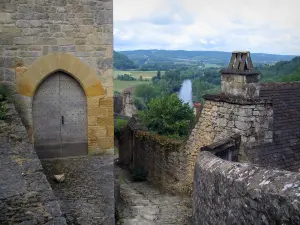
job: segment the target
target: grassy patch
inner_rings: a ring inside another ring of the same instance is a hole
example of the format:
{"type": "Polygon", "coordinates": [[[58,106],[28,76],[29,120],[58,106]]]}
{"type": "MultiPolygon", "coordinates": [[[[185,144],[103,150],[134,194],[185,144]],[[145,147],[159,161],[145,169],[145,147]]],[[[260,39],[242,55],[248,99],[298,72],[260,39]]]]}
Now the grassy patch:
{"type": "Polygon", "coordinates": [[[120,92],[124,91],[124,89],[131,87],[138,86],[136,85],[143,84],[151,84],[151,81],[128,81],[114,80],[114,90],[120,92]]]}
{"type": "Polygon", "coordinates": [[[205,64],[205,68],[221,68],[222,66],[216,64],[206,63],[205,64]]]}
{"type": "MultiPolygon", "coordinates": [[[[129,74],[134,77],[138,79],[139,79],[141,75],[142,76],[144,80],[145,79],[150,79],[151,81],[151,78],[157,75],[157,71],[126,71],[116,70],[115,69],[114,74],[115,79],[118,75],[129,74]]],[[[163,74],[163,72],[160,73],[163,74]]]]}

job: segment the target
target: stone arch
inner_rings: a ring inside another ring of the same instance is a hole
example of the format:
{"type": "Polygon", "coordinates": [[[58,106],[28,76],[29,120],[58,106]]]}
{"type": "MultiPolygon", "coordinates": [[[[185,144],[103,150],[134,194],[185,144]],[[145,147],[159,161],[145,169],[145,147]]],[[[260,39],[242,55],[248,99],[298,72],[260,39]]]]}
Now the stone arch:
{"type": "Polygon", "coordinates": [[[41,82],[47,77],[51,74],[59,70],[64,72],[70,75],[76,79],[80,83],[84,90],[87,97],[97,96],[101,96],[105,94],[105,91],[99,78],[95,70],[85,63],[73,55],[66,53],[52,53],[42,57],[30,66],[23,74],[18,76],[17,81],[17,90],[19,94],[24,96],[33,97],[36,90],[41,82]]]}
{"type": "Polygon", "coordinates": [[[107,96],[106,91],[103,86],[99,76],[94,68],[85,63],[75,56],[69,53],[51,53],[40,58],[27,68],[25,67],[16,67],[16,89],[22,102],[21,113],[31,142],[34,143],[33,132],[33,125],[32,104],[35,93],[42,81],[55,72],[61,71],[71,76],[79,82],[85,93],[87,100],[88,144],[88,150],[89,154],[104,153],[109,152],[113,147],[113,99],[107,96]]]}

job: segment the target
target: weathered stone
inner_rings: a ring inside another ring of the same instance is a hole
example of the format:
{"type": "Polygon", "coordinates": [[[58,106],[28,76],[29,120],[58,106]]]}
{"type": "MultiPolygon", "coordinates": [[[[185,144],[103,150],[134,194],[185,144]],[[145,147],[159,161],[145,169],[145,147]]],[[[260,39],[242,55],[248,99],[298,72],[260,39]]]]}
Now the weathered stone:
{"type": "Polygon", "coordinates": [[[61,175],[54,175],[53,179],[57,182],[60,183],[65,181],[65,175],[63,174],[59,174],[61,175]]]}
{"type": "Polygon", "coordinates": [[[300,218],[298,214],[300,207],[299,194],[299,173],[294,173],[285,171],[271,170],[264,169],[253,165],[229,162],[214,156],[208,152],[201,152],[198,156],[196,161],[195,170],[194,190],[192,198],[193,202],[193,222],[196,224],[203,224],[207,223],[216,224],[268,224],[280,223],[295,224],[300,223],[300,218]],[[284,201],[285,204],[278,205],[278,201],[284,201]],[[258,217],[258,210],[262,216],[258,217]]]}
{"type": "Polygon", "coordinates": [[[1,159],[4,163],[0,163],[0,184],[1,188],[0,195],[1,200],[0,209],[0,223],[44,224],[53,220],[61,220],[61,224],[67,224],[62,218],[59,204],[55,199],[51,188],[45,176],[42,172],[42,166],[32,146],[29,142],[26,130],[23,126],[22,122],[13,104],[7,104],[8,111],[6,115],[5,124],[0,123],[0,136],[5,136],[8,138],[0,139],[1,143],[0,145],[1,159]]]}
{"type": "Polygon", "coordinates": [[[96,12],[95,18],[95,22],[97,25],[112,24],[112,17],[110,16],[111,12],[110,10],[100,10],[96,12]]]}

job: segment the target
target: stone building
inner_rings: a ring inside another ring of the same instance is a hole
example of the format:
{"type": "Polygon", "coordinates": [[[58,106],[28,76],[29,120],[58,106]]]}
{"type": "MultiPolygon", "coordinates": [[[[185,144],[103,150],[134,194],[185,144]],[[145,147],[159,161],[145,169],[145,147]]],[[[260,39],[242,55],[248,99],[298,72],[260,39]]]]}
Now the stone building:
{"type": "Polygon", "coordinates": [[[192,198],[193,204],[193,217],[195,224],[300,224],[299,214],[300,204],[300,178],[298,170],[300,166],[299,132],[300,132],[299,82],[287,83],[275,83],[259,84],[259,73],[253,70],[249,52],[234,52],[228,68],[222,70],[222,92],[218,95],[207,95],[201,116],[190,138],[186,149],[191,153],[190,171],[194,181],[192,198]],[[234,157],[239,150],[241,154],[238,158],[234,157]],[[194,162],[193,151],[197,156],[194,162]],[[248,64],[244,62],[248,57],[248,64]]]}
{"type": "Polygon", "coordinates": [[[113,148],[113,74],[112,59],[113,49],[112,10],[113,6],[112,1],[54,0],[9,0],[0,2],[0,63],[1,83],[9,86],[14,95],[17,109],[27,130],[30,140],[35,146],[36,151],[40,157],[55,157],[86,154],[104,153],[113,148]]]}

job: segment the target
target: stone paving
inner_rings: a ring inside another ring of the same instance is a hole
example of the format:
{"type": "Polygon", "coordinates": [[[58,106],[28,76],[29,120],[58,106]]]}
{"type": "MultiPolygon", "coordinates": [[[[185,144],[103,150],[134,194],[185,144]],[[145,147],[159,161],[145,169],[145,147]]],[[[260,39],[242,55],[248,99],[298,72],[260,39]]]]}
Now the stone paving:
{"type": "Polygon", "coordinates": [[[191,199],[187,197],[172,196],[161,191],[155,188],[146,182],[132,182],[128,173],[115,165],[115,173],[119,180],[120,184],[120,202],[118,206],[117,220],[116,224],[119,225],[173,225],[191,225],[191,218],[192,214],[191,203],[191,199]]]}
{"type": "Polygon", "coordinates": [[[52,187],[54,193],[60,204],[63,215],[66,219],[68,224],[99,225],[111,225],[115,224],[114,199],[114,187],[113,164],[113,156],[84,156],[80,157],[65,158],[46,160],[42,160],[42,164],[46,175],[52,187]],[[61,183],[56,183],[53,179],[53,175],[65,173],[65,181],[61,183]]]}

